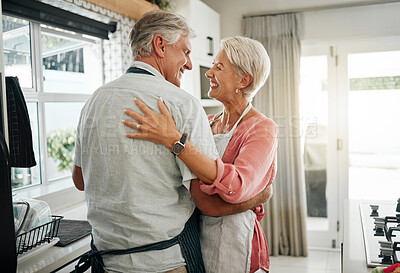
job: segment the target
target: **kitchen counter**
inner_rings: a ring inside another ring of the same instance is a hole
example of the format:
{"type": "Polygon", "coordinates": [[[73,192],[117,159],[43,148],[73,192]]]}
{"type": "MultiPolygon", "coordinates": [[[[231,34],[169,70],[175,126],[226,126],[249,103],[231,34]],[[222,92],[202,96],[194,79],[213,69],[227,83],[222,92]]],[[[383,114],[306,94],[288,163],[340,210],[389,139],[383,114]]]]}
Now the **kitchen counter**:
{"type": "Polygon", "coordinates": [[[342,259],[342,273],[367,273],[372,272],[373,268],[367,268],[366,260],[366,256],[364,248],[363,234],[362,230],[361,221],[360,206],[361,200],[346,200],[344,206],[344,231],[342,259]]]}
{"type": "MultiPolygon", "coordinates": [[[[36,248],[29,251],[18,257],[18,267],[17,272],[22,273],[32,273],[36,272],[40,273],[44,273],[56,271],[61,272],[70,272],[77,262],[77,258],[90,250],[90,236],[85,237],[65,247],[51,246],[39,246],[43,249],[36,248]],[[65,265],[70,263],[73,262],[68,268],[60,269],[65,265]],[[32,255],[34,251],[39,252],[38,254],[32,255]]],[[[81,203],[74,206],[58,211],[54,211],[53,214],[58,215],[62,215],[65,219],[86,220],[87,208],[85,203],[81,203]]]]}
{"type": "MultiPolygon", "coordinates": [[[[343,254],[342,265],[342,273],[368,273],[372,272],[374,268],[368,268],[366,261],[366,255],[364,247],[364,242],[361,219],[360,206],[361,203],[366,204],[393,204],[394,209],[397,203],[389,201],[367,200],[346,200],[344,208],[344,230],[343,249],[342,256],[343,254]]],[[[387,267],[386,265],[381,267],[387,267]]]]}

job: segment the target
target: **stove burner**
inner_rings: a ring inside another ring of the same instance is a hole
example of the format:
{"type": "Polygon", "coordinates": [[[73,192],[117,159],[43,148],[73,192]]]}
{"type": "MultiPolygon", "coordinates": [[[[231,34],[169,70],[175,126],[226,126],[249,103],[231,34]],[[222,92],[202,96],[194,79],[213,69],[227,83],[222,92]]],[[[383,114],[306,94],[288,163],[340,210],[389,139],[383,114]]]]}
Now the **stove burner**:
{"type": "Polygon", "coordinates": [[[369,215],[372,217],[378,217],[379,215],[378,211],[379,207],[379,205],[370,205],[370,206],[372,210],[371,214],[369,215]]]}
{"type": "Polygon", "coordinates": [[[374,227],[375,232],[374,236],[383,236],[385,235],[384,230],[386,224],[384,219],[382,218],[373,218],[375,219],[374,223],[375,225],[375,229],[374,227]]]}
{"type": "Polygon", "coordinates": [[[390,265],[400,262],[400,237],[395,234],[400,232],[400,197],[397,201],[397,208],[395,203],[388,203],[368,205],[369,204],[361,204],[360,208],[364,239],[364,242],[367,259],[367,266],[372,267],[383,265],[390,265]],[[394,212],[394,208],[396,208],[397,216],[390,216],[394,212]],[[382,218],[378,216],[382,214],[382,218]]]}

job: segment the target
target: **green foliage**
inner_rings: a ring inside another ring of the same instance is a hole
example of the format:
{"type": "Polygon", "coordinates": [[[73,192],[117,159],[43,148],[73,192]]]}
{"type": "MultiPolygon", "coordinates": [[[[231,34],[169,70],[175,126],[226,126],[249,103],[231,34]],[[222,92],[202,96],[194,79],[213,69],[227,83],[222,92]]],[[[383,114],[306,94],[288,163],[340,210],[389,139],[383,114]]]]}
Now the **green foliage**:
{"type": "Polygon", "coordinates": [[[159,6],[160,9],[166,11],[173,11],[175,4],[173,0],[146,0],[149,2],[158,6],[159,6]]]}
{"type": "Polygon", "coordinates": [[[61,47],[69,44],[70,42],[70,41],[64,38],[56,37],[48,35],[42,35],[42,45],[44,45],[46,49],[46,50],[57,49],[61,48],[61,47]]]}
{"type": "Polygon", "coordinates": [[[354,78],[350,79],[350,90],[387,90],[400,89],[400,76],[387,76],[385,77],[380,77],[358,78],[354,78]]]}
{"type": "Polygon", "coordinates": [[[58,171],[62,172],[66,170],[71,170],[73,166],[73,151],[75,146],[76,130],[68,129],[64,127],[59,129],[52,131],[47,135],[47,154],[52,158],[58,163],[58,171]]]}

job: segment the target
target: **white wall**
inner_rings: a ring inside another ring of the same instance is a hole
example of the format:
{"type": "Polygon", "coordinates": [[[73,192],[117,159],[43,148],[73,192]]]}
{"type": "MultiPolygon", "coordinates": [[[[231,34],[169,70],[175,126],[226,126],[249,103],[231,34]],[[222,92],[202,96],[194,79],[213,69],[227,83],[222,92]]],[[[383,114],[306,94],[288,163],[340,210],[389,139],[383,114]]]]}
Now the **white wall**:
{"type": "Polygon", "coordinates": [[[375,5],[329,10],[303,13],[303,40],[331,40],[342,39],[363,38],[393,36],[400,36],[400,3],[389,3],[391,4],[375,5]]]}
{"type": "MultiPolygon", "coordinates": [[[[395,36],[400,35],[400,2],[384,4],[336,9],[330,9],[303,13],[303,39],[307,40],[312,39],[330,39],[358,37],[385,36],[395,36]]],[[[302,1],[284,0],[273,0],[269,1],[261,0],[253,0],[249,1],[237,0],[201,0],[220,13],[221,31],[221,38],[241,34],[242,15],[253,14],[260,14],[264,12],[275,11],[282,11],[312,7],[329,6],[339,4],[344,4],[366,2],[357,0],[306,0],[302,1]]]]}

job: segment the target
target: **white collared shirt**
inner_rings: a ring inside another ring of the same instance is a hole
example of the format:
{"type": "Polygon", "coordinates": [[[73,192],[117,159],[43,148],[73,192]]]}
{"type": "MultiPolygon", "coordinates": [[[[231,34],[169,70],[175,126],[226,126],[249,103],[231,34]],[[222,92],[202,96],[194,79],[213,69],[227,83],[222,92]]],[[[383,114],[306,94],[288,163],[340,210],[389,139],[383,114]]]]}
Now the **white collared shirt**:
{"type": "MultiPolygon", "coordinates": [[[[179,158],[175,156],[163,145],[141,140],[135,140],[125,137],[125,133],[134,130],[122,125],[122,119],[130,119],[123,113],[126,108],[141,112],[134,102],[137,97],[158,113],[158,98],[162,97],[174,118],[178,131],[188,133],[188,139],[205,154],[214,159],[218,156],[206,115],[198,100],[185,91],[166,81],[162,75],[153,67],[142,62],[134,62],[133,66],[147,70],[155,76],[129,73],[99,88],[91,97],[82,110],[77,134],[75,164],[82,168],[88,212],[88,220],[92,226],[95,246],[100,250],[107,249],[125,249],[171,239],[180,233],[193,211],[195,206],[189,192],[190,182],[195,176],[179,158]]],[[[165,250],[118,256],[103,256],[107,272],[163,272],[185,265],[178,244],[165,250]]]]}

